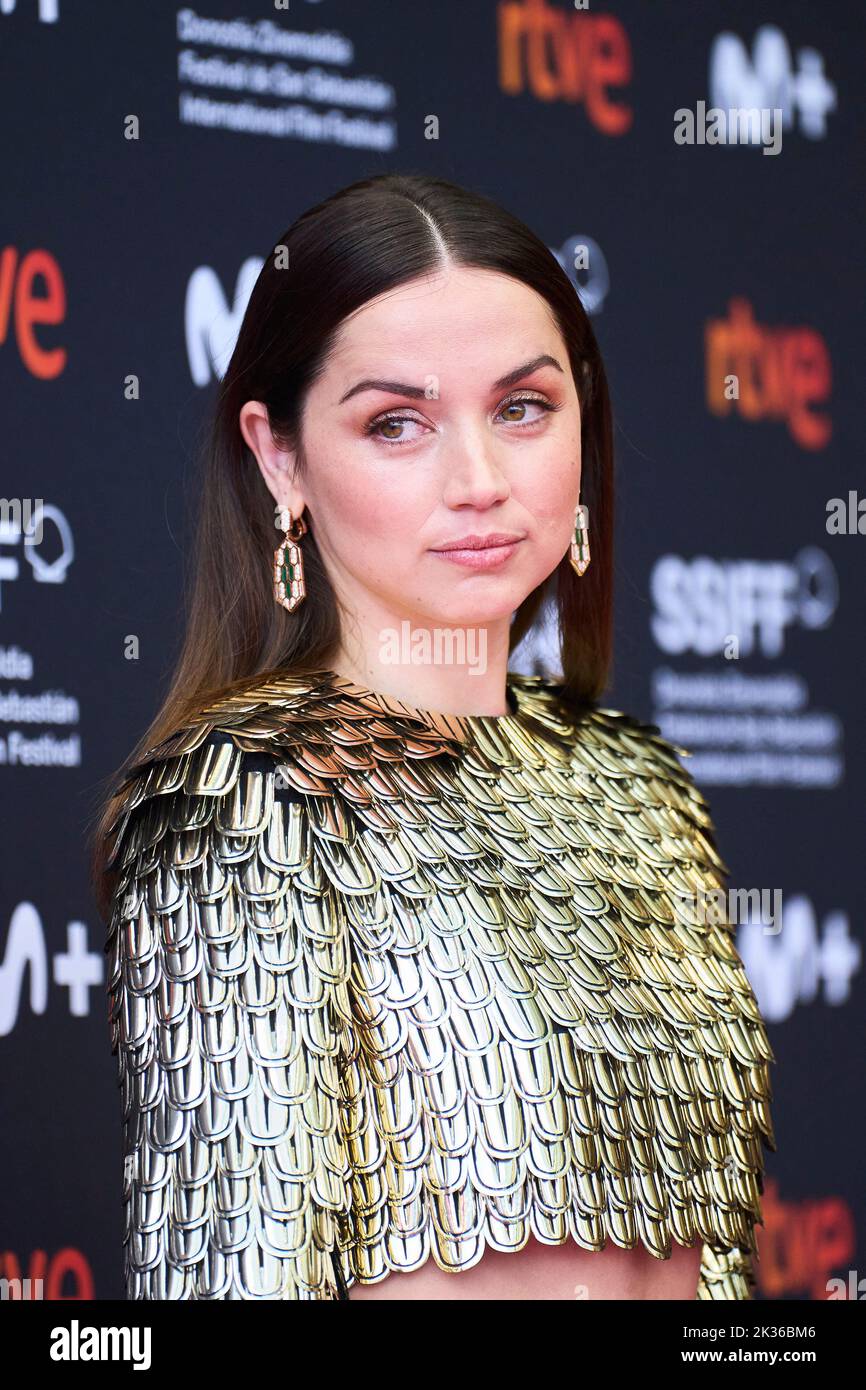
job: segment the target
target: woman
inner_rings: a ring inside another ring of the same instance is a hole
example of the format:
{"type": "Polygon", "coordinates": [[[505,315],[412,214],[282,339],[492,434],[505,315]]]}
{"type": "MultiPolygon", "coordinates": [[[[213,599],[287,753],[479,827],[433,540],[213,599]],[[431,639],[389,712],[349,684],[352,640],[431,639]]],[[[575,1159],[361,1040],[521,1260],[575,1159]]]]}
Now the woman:
{"type": "Polygon", "coordinates": [[[564,270],[531,230],[492,202],[435,177],[386,175],[357,182],[299,217],[261,268],[219,396],[203,486],[187,637],[169,694],[104,813],[96,865],[108,930],[110,1016],[124,1115],[125,1277],[130,1298],[751,1298],[765,1146],[773,1148],[767,1038],[726,917],[706,921],[698,905],[725,877],[706,803],[658,729],[599,706],[611,654],[612,428],[605,373],[591,325],[564,270]],[[507,674],[508,657],[536,615],[551,581],[560,614],[562,681],[507,674]]]}

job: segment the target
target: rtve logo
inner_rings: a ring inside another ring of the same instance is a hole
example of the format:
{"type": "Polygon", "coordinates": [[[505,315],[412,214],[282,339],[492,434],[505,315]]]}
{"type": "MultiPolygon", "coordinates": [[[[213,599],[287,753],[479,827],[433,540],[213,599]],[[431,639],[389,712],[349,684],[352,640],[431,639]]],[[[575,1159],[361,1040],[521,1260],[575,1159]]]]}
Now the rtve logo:
{"type": "Polygon", "coordinates": [[[550,7],[546,0],[502,0],[498,7],[499,85],[504,94],[518,95],[527,90],[539,101],[551,102],[557,100],[583,104],[592,123],[604,134],[616,137],[632,127],[633,109],[610,99],[608,88],[624,87],[632,77],[631,48],[625,28],[616,16],[588,12],[572,13],[550,7]]]}
{"type": "Polygon", "coordinates": [[[92,1300],[95,1296],[94,1278],[89,1262],[81,1251],[73,1247],[64,1247],[49,1255],[43,1248],[30,1251],[26,1274],[22,1272],[22,1266],[17,1252],[7,1249],[0,1249],[0,1301],[12,1300],[19,1301],[92,1300]]]}
{"type": "Polygon", "coordinates": [[[24,365],[33,376],[46,380],[56,378],[64,370],[67,360],[67,351],[63,346],[45,347],[38,340],[34,330],[37,325],[55,325],[63,322],[66,311],[65,283],[57,261],[47,250],[38,249],[27,252],[20,261],[17,247],[5,246],[0,254],[0,344],[5,343],[12,322],[19,355],[24,365]],[[37,279],[43,282],[46,292],[37,293],[37,279]]]}
{"type": "Polygon", "coordinates": [[[770,327],[756,323],[751,305],[744,297],[734,297],[729,304],[728,317],[708,321],[705,331],[706,394],[708,409],[720,417],[736,411],[744,420],[784,420],[792,437],[803,449],[816,450],[825,447],[832,434],[832,422],[828,416],[814,413],[808,406],[828,400],[831,386],[831,362],[827,346],[818,332],[808,326],[770,327]]]}
{"type": "Polygon", "coordinates": [[[777,1180],[767,1177],[762,1198],[763,1225],[757,1228],[758,1254],[755,1270],[759,1290],[766,1299],[778,1300],[787,1295],[801,1295],[816,1301],[826,1301],[832,1274],[849,1269],[857,1248],[856,1221],[849,1205],[842,1197],[828,1195],[790,1202],[780,1199],[777,1180]]]}

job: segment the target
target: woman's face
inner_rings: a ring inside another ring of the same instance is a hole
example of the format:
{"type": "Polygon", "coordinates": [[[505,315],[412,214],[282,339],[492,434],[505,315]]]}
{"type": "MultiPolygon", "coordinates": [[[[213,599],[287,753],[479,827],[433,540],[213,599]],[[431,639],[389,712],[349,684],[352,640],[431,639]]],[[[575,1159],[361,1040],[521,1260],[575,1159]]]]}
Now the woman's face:
{"type": "Polygon", "coordinates": [[[416,627],[506,624],[525,597],[551,574],[569,548],[579,496],[581,469],[579,404],[564,342],[545,300],[524,284],[493,271],[457,268],[413,281],[367,304],[344,321],[324,372],[308,392],[301,426],[308,469],[291,494],[308,508],[306,515],[341,605],[360,616],[369,630],[408,620],[416,627]],[[486,537],[496,532],[516,539],[512,545],[448,556],[441,549],[469,536],[486,537]]]}

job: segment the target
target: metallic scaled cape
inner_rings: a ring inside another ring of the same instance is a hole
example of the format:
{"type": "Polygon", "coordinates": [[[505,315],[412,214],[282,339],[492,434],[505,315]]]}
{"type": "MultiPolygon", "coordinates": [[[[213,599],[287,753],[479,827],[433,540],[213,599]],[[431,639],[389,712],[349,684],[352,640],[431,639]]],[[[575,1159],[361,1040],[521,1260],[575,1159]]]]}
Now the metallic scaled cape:
{"type": "Polygon", "coordinates": [[[106,944],[112,1051],[117,1054],[124,1132],[124,1275],[130,1299],[339,1299],[353,1286],[434,1261],[448,1271],[472,1268],[488,1248],[518,1252],[530,1239],[600,1251],[608,1242],[669,1258],[673,1242],[703,1246],[698,1299],[751,1299],[766,1147],[774,1150],[769,1069],[773,1054],[726,915],[701,912],[699,894],[723,891],[728,870],[718,854],[706,801],[657,727],[594,705],[576,709],[544,678],[509,675],[509,716],[448,716],[412,708],[325,671],[255,679],[150,751],[127,776],[109,863],[118,873],[106,944]]]}

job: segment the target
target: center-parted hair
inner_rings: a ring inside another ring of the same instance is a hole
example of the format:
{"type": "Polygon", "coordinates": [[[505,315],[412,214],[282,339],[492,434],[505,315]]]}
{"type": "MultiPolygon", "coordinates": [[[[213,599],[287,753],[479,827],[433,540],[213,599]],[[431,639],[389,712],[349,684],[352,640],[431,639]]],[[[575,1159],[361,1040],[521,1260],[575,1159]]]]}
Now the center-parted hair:
{"type": "MultiPolygon", "coordinates": [[[[594,331],[575,287],[547,245],[527,225],[491,199],[437,176],[389,173],[356,181],[304,212],[274,243],[254,285],[230,362],[218,390],[200,463],[195,534],[190,556],[185,629],[166,693],[154,720],[112,781],[113,786],[137,757],[183,724],[196,709],[255,677],[277,671],[299,672],[327,667],[340,642],[342,618],[316,543],[316,517],[308,513],[303,546],[307,599],[290,614],[273,599],[274,503],[253,454],[243,438],[238,417],[247,400],[266,404],[274,437],[296,452],[299,479],[308,470],[301,423],[308,390],[325,368],[343,320],[368,302],[416,278],[454,266],[491,270],[524,283],[547,301],[566,345],[581,411],[581,502],[588,508],[592,564],[580,579],[565,555],[552,576],[527,596],[515,614],[509,639],[512,651],[528,631],[550,586],[558,611],[564,696],[578,702],[597,701],[608,681],[612,642],[613,449],[612,422],[607,379],[594,331]]],[[[106,801],[92,836],[94,888],[103,911],[107,911],[111,885],[104,881],[105,835],[116,809],[114,795],[106,801]]]]}

